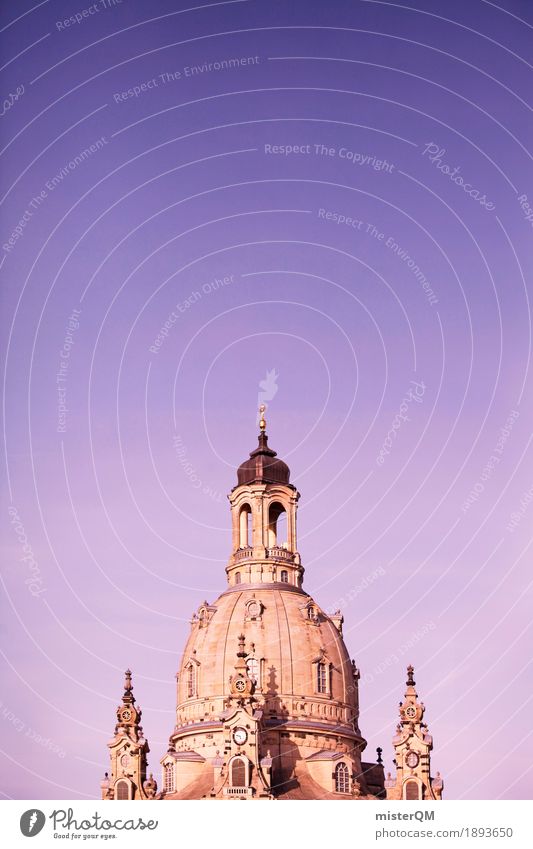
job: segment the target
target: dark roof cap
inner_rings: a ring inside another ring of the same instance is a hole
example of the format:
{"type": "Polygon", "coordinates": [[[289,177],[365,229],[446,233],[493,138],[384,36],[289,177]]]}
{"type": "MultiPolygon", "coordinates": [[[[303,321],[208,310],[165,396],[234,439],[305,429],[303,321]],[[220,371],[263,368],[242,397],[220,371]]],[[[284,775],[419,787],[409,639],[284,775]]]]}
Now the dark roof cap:
{"type": "Polygon", "coordinates": [[[277,457],[277,453],[268,447],[268,437],[262,429],[258,438],[258,447],[250,453],[250,457],[241,464],[238,469],[238,485],[254,483],[277,483],[289,485],[290,470],[286,463],[277,457]]]}

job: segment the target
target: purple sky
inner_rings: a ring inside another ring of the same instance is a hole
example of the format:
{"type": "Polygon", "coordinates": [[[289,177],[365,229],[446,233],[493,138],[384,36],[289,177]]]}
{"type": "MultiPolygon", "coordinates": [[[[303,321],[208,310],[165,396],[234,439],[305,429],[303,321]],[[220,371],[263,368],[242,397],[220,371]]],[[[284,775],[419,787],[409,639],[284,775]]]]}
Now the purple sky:
{"type": "Polygon", "coordinates": [[[287,461],[300,493],[299,538],[307,589],[326,610],[343,608],[347,646],[361,670],[361,727],[372,760],[379,745],[391,770],[392,740],[408,662],[413,664],[435,746],[432,767],[444,774],[446,798],[531,798],[531,552],[533,507],[530,285],[532,276],[533,196],[531,141],[531,6],[517,0],[413,0],[409,7],[392,3],[241,0],[200,5],[167,1],[22,3],[3,7],[1,287],[5,414],[4,436],[2,690],[2,793],[9,798],[97,798],[125,668],[131,666],[155,772],[173,726],[177,667],[193,609],[223,592],[231,538],[227,493],[236,482],[236,467],[255,446],[260,383],[266,382],[270,444],[287,461]]]}

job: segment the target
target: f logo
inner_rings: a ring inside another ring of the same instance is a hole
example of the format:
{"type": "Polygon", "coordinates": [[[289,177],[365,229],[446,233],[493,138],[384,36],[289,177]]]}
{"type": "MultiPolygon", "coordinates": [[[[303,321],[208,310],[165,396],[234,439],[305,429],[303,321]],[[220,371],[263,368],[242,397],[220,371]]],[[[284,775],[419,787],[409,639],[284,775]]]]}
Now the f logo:
{"type": "Polygon", "coordinates": [[[41,811],[37,809],[30,809],[23,813],[20,819],[20,829],[23,835],[27,837],[32,837],[40,833],[45,824],[46,820],[45,814],[41,811]]]}

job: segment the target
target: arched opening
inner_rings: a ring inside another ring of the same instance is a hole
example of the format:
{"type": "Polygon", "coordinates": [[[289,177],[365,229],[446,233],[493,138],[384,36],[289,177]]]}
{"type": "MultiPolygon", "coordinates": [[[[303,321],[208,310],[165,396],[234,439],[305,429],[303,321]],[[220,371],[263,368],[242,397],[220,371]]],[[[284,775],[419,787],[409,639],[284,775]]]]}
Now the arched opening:
{"type": "Polygon", "coordinates": [[[174,768],[172,764],[167,763],[164,767],[164,788],[166,792],[174,792],[175,787],[174,780],[174,768]]]}
{"type": "Polygon", "coordinates": [[[287,515],[284,507],[280,503],[274,502],[269,506],[268,523],[268,548],[279,547],[287,547],[287,515]]]}
{"type": "Polygon", "coordinates": [[[239,520],[239,548],[245,548],[252,545],[252,514],[250,505],[246,504],[240,509],[239,520]]]}
{"type": "Polygon", "coordinates": [[[339,793],[349,793],[349,770],[347,766],[344,762],[339,762],[335,768],[335,791],[339,793]]]}
{"type": "Polygon", "coordinates": [[[186,669],[186,686],[187,698],[193,698],[196,693],[196,671],[195,667],[193,663],[189,663],[186,669]]]}
{"type": "Polygon", "coordinates": [[[231,767],[231,783],[233,787],[243,787],[247,786],[246,773],[246,766],[244,760],[238,757],[233,759],[231,767]]]}
{"type": "Polygon", "coordinates": [[[240,572],[236,572],[235,575],[235,584],[240,584],[241,582],[241,576],[240,572]]]}
{"type": "Polygon", "coordinates": [[[316,672],[317,676],[316,683],[316,691],[319,693],[327,693],[327,668],[326,663],[322,662],[316,663],[316,672]]]}
{"type": "Polygon", "coordinates": [[[419,800],[421,797],[420,792],[420,788],[417,782],[413,780],[407,780],[404,785],[404,799],[409,800],[419,800]]]}
{"type": "Polygon", "coordinates": [[[281,570],[280,577],[281,582],[286,583],[288,583],[288,571],[286,570],[281,570]]]}
{"type": "Polygon", "coordinates": [[[123,780],[119,780],[115,786],[115,800],[129,800],[129,786],[127,782],[123,780]]]}

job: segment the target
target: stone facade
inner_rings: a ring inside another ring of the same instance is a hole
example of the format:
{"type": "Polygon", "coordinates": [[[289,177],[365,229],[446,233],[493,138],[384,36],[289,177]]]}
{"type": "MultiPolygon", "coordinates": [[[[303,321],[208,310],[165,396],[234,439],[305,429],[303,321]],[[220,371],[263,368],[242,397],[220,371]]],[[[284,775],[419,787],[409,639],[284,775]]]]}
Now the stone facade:
{"type": "Polygon", "coordinates": [[[419,799],[441,798],[442,780],[429,777],[429,753],[433,744],[422,721],[423,709],[409,680],[397,735],[394,741],[398,777],[385,780],[380,752],[376,764],[362,760],[366,744],[359,727],[359,671],[348,653],[342,637],[343,615],[329,616],[303,589],[303,569],[297,546],[297,506],[300,495],[290,482],[288,466],[269,447],[262,415],[258,447],[238,469],[238,483],[229,496],[232,520],[232,550],[226,570],[228,586],[214,603],[203,602],[194,614],[178,675],[176,717],[167,752],[162,759],[162,781],[159,793],[152,775],[146,780],[146,756],[148,745],[139,726],[140,710],[134,706],[130,679],[117,714],[119,721],[110,744],[111,772],[102,783],[102,798],[125,798],[138,799],[315,799],[364,800],[412,798],[415,784],[419,799]]]}

